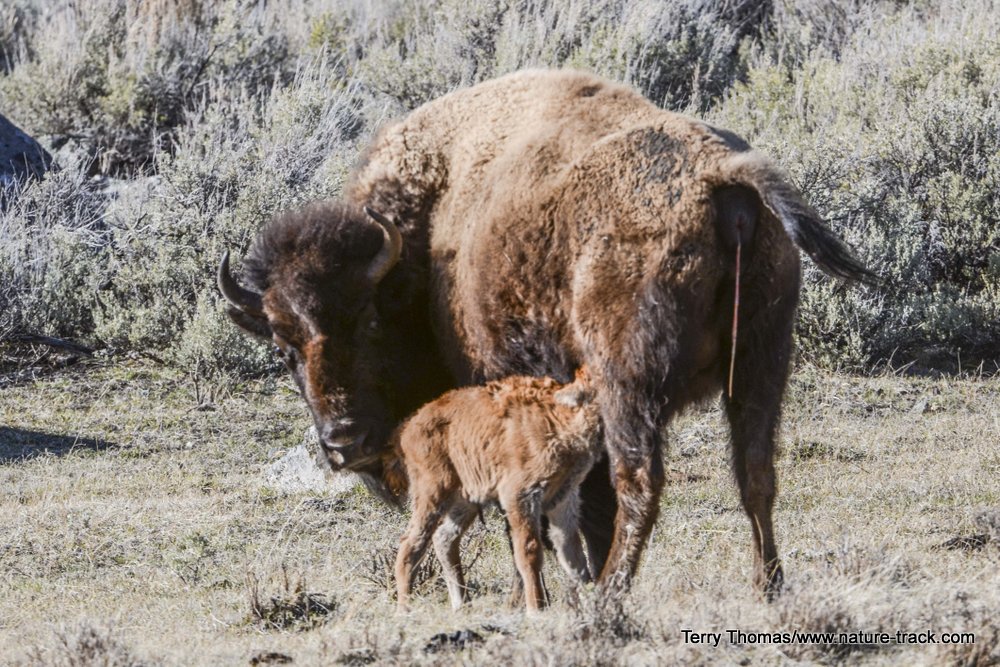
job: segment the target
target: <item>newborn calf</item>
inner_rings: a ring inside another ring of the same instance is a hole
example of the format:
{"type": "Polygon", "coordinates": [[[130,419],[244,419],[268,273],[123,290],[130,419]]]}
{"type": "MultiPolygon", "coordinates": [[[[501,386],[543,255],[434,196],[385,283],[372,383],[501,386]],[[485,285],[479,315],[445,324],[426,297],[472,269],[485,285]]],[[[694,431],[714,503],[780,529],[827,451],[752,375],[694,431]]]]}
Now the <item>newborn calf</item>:
{"type": "Polygon", "coordinates": [[[577,528],[578,486],[603,450],[599,415],[585,376],[579,373],[575,382],[564,386],[548,378],[511,377],[482,386],[452,390],[419,410],[396,431],[394,454],[404,462],[414,512],[400,546],[395,566],[399,607],[405,607],[411,590],[414,570],[425,554],[431,540],[440,560],[453,608],[459,608],[466,598],[459,548],[460,539],[485,503],[498,502],[509,522],[516,567],[524,583],[526,606],[530,611],[542,607],[545,597],[541,579],[542,553],[540,526],[543,513],[549,520],[550,537],[561,565],[576,582],[591,581],[577,528]]]}

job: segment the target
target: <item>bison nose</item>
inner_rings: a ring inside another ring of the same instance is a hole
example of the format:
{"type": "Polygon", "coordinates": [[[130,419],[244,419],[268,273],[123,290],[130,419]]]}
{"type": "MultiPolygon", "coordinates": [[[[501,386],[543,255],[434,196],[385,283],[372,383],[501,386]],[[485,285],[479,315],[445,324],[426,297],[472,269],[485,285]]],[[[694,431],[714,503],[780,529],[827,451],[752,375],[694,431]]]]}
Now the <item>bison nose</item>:
{"type": "Polygon", "coordinates": [[[334,469],[339,469],[350,466],[352,462],[357,460],[361,452],[360,447],[366,438],[366,432],[358,430],[355,424],[349,420],[339,420],[323,426],[321,433],[320,443],[334,469]]]}
{"type": "Polygon", "coordinates": [[[320,435],[320,441],[324,449],[330,450],[343,449],[349,447],[354,444],[357,439],[357,434],[354,421],[349,419],[340,419],[328,423],[323,426],[320,435]]]}

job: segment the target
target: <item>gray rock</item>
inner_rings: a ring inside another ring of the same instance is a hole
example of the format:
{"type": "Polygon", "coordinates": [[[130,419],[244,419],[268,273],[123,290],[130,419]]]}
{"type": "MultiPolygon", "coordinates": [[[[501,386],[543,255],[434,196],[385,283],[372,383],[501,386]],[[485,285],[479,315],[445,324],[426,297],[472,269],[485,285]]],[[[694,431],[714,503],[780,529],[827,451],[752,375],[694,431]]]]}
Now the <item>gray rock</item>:
{"type": "Polygon", "coordinates": [[[0,189],[30,177],[38,178],[53,167],[53,160],[47,151],[36,141],[0,114],[0,189]]]}
{"type": "Polygon", "coordinates": [[[267,466],[264,471],[265,485],[283,493],[315,492],[338,496],[351,491],[356,485],[362,483],[354,473],[342,472],[334,473],[325,461],[319,460],[319,447],[314,426],[310,427],[305,434],[302,443],[286,452],[281,458],[267,466]]]}

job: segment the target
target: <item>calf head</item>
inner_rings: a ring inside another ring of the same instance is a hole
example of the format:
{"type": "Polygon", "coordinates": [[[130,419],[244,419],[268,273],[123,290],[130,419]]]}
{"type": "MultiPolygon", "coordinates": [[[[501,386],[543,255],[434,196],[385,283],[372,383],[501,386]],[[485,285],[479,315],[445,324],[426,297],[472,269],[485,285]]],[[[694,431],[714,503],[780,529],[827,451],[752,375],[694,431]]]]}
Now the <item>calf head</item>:
{"type": "Polygon", "coordinates": [[[392,425],[384,364],[385,352],[396,335],[383,329],[375,299],[380,283],[399,261],[403,239],[393,222],[366,207],[365,212],[328,201],[278,216],[257,238],[244,264],[250,288],[240,286],[230,273],[228,251],[223,258],[218,271],[218,287],[229,303],[228,314],[235,323],[255,336],[272,340],[311,411],[323,450],[333,468],[365,471],[379,467],[379,457],[392,425]]]}

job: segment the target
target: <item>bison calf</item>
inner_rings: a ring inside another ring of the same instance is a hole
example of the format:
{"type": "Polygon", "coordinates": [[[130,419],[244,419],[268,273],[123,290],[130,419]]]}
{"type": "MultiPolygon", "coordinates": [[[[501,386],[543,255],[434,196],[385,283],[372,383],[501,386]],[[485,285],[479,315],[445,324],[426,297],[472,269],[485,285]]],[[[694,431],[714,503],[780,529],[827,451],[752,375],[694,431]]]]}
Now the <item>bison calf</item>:
{"type": "Polygon", "coordinates": [[[548,378],[511,377],[482,386],[453,390],[421,408],[395,432],[392,458],[385,467],[388,486],[398,492],[403,483],[401,466],[405,468],[414,513],[401,543],[395,565],[399,606],[406,607],[414,572],[432,540],[442,567],[453,608],[459,608],[466,599],[459,549],[460,539],[483,505],[496,501],[505,512],[510,528],[516,567],[523,581],[527,610],[538,610],[546,600],[541,578],[542,550],[540,531],[542,514],[549,518],[549,533],[560,564],[576,582],[591,581],[577,526],[579,485],[603,450],[599,415],[585,377],[579,375],[574,383],[561,385],[548,378]]]}

